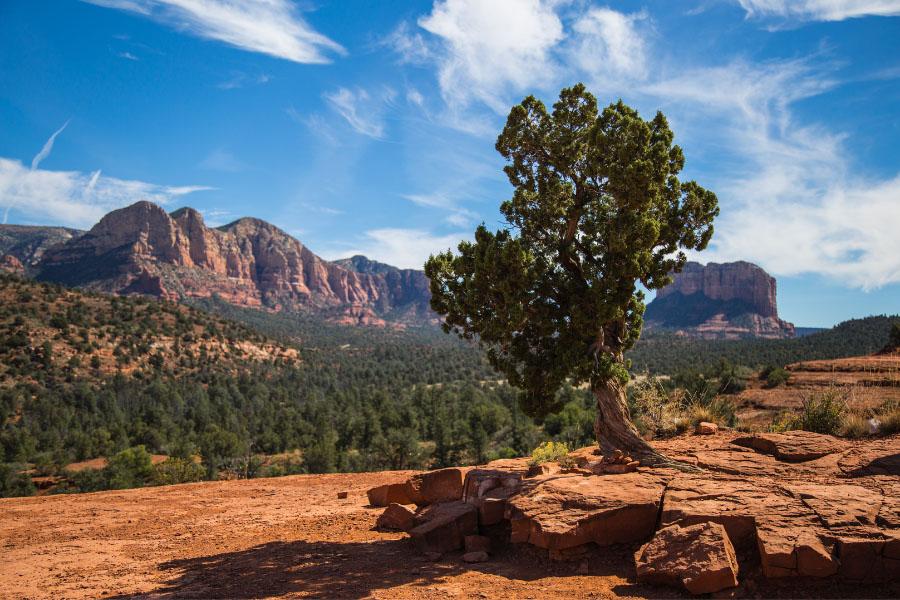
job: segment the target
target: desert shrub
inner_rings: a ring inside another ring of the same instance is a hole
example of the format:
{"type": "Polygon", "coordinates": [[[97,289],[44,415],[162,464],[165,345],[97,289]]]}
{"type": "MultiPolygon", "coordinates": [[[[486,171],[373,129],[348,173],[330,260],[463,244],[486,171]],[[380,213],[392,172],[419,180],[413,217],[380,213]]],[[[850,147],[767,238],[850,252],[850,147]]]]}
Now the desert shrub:
{"type": "Polygon", "coordinates": [[[799,428],[808,431],[824,434],[837,434],[840,430],[843,418],[847,411],[846,403],[840,392],[834,388],[825,391],[812,393],[803,399],[798,421],[799,428]]]}
{"type": "Polygon", "coordinates": [[[862,415],[854,413],[845,414],[840,429],[840,435],[847,438],[856,439],[862,438],[868,435],[869,431],[869,424],[867,419],[862,415]]]}
{"type": "Polygon", "coordinates": [[[718,396],[705,403],[701,402],[694,402],[688,407],[687,414],[687,424],[694,427],[701,422],[710,422],[729,427],[733,427],[737,424],[736,409],[734,402],[729,398],[718,396]]]}
{"type": "Polygon", "coordinates": [[[888,401],[883,404],[879,410],[877,417],[880,422],[879,429],[879,433],[883,435],[891,435],[896,433],[900,433],[900,404],[895,401],[888,401]]]}
{"type": "Polygon", "coordinates": [[[652,376],[636,383],[629,391],[629,407],[633,422],[643,437],[655,437],[674,434],[677,430],[677,424],[680,420],[682,406],[678,400],[686,395],[683,391],[677,390],[670,396],[660,381],[652,376]]]}
{"type": "Polygon", "coordinates": [[[540,445],[532,451],[530,464],[537,465],[548,462],[559,462],[566,458],[570,450],[565,443],[549,441],[540,445]]]}
{"type": "Polygon", "coordinates": [[[153,471],[152,480],[155,485],[167,485],[200,481],[204,478],[205,472],[204,468],[192,459],[174,457],[170,457],[165,461],[154,466],[153,471]]]}
{"type": "Polygon", "coordinates": [[[777,367],[769,371],[765,378],[767,388],[774,388],[787,383],[791,376],[791,373],[785,369],[777,367]]]}

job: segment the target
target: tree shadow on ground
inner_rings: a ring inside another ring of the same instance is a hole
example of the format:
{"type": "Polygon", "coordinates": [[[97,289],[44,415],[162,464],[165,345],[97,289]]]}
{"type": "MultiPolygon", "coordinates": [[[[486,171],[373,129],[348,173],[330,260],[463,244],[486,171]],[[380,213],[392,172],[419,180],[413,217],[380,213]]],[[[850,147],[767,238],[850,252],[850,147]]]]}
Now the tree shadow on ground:
{"type": "MultiPolygon", "coordinates": [[[[528,546],[510,545],[498,550],[487,563],[467,564],[460,560],[460,552],[449,553],[436,561],[429,561],[418,553],[409,539],[345,542],[277,541],[231,552],[169,561],[160,564],[159,569],[170,576],[165,583],[147,594],[123,595],[116,598],[251,598],[294,595],[325,598],[365,598],[377,591],[407,586],[424,589],[445,585],[447,579],[469,570],[499,577],[515,587],[519,584],[526,586],[542,578],[575,576],[580,562],[548,562],[546,552],[528,546]]],[[[624,564],[625,558],[632,550],[624,547],[620,549],[597,549],[584,558],[591,564],[590,576],[616,575],[628,577],[630,569],[624,564]]],[[[639,586],[629,590],[653,597],[679,597],[678,591],[639,586]]]]}

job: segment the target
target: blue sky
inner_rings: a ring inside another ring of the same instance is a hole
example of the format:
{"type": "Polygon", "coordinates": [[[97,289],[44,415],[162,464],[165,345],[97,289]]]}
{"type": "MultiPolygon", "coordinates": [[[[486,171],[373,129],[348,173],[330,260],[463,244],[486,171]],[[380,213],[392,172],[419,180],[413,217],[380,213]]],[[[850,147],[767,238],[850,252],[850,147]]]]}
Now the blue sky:
{"type": "Polygon", "coordinates": [[[171,209],[188,204],[201,210],[211,225],[250,215],[274,222],[327,259],[359,253],[403,267],[419,267],[426,256],[469,235],[479,221],[498,226],[497,205],[511,194],[493,144],[511,105],[532,93],[551,103],[561,87],[583,80],[604,104],[622,98],[648,117],[660,108],[668,117],[688,160],[685,174],[718,193],[721,211],[712,245],[696,258],[702,262],[744,259],[758,263],[778,278],[781,316],[803,326],[824,326],[852,317],[900,310],[900,0],[716,0],[593,2],[582,0],[438,0],[402,2],[251,0],[1,0],[0,5],[0,209],[6,222],[90,227],[104,212],[140,199],[151,199],[171,209]]]}

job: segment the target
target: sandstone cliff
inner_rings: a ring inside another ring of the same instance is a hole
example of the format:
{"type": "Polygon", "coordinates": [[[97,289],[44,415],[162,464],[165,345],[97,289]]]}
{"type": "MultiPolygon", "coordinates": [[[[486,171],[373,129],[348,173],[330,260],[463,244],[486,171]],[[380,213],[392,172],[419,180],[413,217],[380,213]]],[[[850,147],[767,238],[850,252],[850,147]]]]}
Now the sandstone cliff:
{"type": "Polygon", "coordinates": [[[675,274],[673,283],[658,291],[656,297],[647,307],[645,318],[648,330],[661,329],[674,330],[689,335],[710,338],[764,337],[771,338],[793,337],[794,326],[778,318],[775,279],[758,266],[744,261],[728,263],[710,263],[706,266],[693,262],[687,263],[681,273],[675,274]]]}
{"type": "Polygon", "coordinates": [[[231,304],[277,310],[312,310],[338,322],[383,325],[386,318],[419,313],[428,304],[427,281],[420,272],[358,270],[321,259],[298,241],[273,225],[257,219],[244,218],[219,228],[208,228],[197,210],[184,208],[169,214],[153,203],[139,202],[131,206],[109,213],[86,234],[47,251],[39,266],[39,279],[116,293],[141,293],[174,299],[218,295],[231,304]]]}
{"type": "Polygon", "coordinates": [[[47,249],[82,235],[84,231],[62,227],[15,225],[5,225],[0,225],[0,255],[8,255],[14,257],[22,264],[26,271],[30,271],[41,259],[47,249]]]}

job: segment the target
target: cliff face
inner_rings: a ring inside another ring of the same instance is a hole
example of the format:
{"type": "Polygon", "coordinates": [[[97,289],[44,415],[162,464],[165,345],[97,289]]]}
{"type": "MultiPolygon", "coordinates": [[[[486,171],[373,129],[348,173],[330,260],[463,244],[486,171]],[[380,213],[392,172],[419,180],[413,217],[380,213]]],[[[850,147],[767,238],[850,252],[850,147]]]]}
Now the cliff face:
{"type": "Polygon", "coordinates": [[[83,234],[83,231],[62,227],[11,225],[0,225],[0,255],[8,255],[17,259],[27,272],[38,264],[46,250],[54,246],[65,242],[83,234]]]}
{"type": "Polygon", "coordinates": [[[795,334],[793,325],[778,318],[776,294],[776,281],[761,268],[751,263],[741,261],[731,263],[702,265],[694,262],[687,263],[682,272],[674,275],[673,283],[659,290],[655,299],[646,307],[645,320],[649,329],[659,328],[678,331],[688,335],[711,338],[764,337],[774,338],[791,337],[795,334]]]}
{"type": "Polygon", "coordinates": [[[415,313],[428,304],[427,279],[424,289],[414,272],[406,274],[397,269],[380,272],[360,271],[321,259],[301,243],[273,225],[257,219],[245,218],[219,228],[207,228],[199,212],[189,208],[180,209],[170,215],[156,204],[140,202],[108,214],[87,233],[47,252],[39,266],[38,278],[115,293],[141,293],[171,298],[220,296],[232,304],[276,310],[314,310],[337,322],[384,325],[384,317],[410,308],[415,313]]]}

